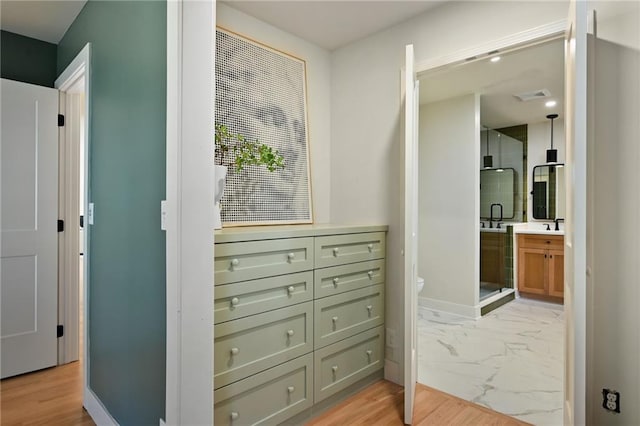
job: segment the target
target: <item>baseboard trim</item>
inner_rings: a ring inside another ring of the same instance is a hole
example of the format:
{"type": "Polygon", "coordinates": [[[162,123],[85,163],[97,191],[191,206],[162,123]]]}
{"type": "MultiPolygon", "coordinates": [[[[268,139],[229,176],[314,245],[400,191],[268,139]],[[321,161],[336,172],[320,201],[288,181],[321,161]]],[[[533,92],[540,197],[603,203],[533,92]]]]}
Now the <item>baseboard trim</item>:
{"type": "Polygon", "coordinates": [[[384,375],[384,379],[397,384],[402,385],[400,371],[400,367],[398,363],[390,360],[389,359],[385,359],[384,375]]]}
{"type": "Polygon", "coordinates": [[[480,306],[469,306],[423,297],[418,297],[418,305],[433,310],[452,314],[471,319],[477,319],[481,317],[480,306]]]}
{"type": "Polygon", "coordinates": [[[97,426],[118,426],[118,424],[109,413],[97,396],[88,388],[84,388],[84,397],[83,406],[97,426]]]}

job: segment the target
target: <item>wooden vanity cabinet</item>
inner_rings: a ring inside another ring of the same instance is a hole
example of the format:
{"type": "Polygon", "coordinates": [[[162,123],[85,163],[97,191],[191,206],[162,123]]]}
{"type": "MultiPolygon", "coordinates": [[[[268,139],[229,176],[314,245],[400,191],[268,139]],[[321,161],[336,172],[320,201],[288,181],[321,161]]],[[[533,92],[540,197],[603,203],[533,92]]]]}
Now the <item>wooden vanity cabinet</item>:
{"type": "Polygon", "coordinates": [[[564,237],[555,235],[520,234],[518,238],[518,291],[524,295],[533,295],[558,301],[563,299],[564,293],[564,237]]]}

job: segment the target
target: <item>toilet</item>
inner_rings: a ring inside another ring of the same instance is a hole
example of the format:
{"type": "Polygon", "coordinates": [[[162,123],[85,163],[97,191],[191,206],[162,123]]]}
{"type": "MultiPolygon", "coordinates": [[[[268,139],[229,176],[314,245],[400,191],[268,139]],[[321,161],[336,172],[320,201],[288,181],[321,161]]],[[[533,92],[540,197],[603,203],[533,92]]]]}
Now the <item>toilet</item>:
{"type": "Polygon", "coordinates": [[[422,290],[424,287],[424,278],[420,277],[417,277],[417,293],[419,294],[422,290]]]}

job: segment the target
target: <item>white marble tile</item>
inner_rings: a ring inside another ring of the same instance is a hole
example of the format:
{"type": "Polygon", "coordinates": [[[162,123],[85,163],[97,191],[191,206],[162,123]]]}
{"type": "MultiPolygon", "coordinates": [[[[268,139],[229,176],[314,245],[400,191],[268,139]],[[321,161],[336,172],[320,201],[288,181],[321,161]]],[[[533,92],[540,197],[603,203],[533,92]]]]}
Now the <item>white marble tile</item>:
{"type": "Polygon", "coordinates": [[[562,306],[525,299],[517,299],[499,308],[476,321],[419,307],[418,314],[418,381],[424,384],[536,425],[562,425],[563,382],[564,315],[562,306]]]}

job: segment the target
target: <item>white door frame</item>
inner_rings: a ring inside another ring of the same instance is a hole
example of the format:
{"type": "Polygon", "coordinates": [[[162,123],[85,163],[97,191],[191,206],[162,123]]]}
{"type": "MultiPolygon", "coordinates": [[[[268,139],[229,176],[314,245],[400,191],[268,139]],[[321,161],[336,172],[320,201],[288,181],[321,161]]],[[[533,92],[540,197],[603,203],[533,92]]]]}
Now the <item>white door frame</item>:
{"type": "MultiPolygon", "coordinates": [[[[476,57],[480,60],[488,57],[489,52],[499,51],[503,52],[539,43],[556,38],[564,37],[568,24],[566,19],[554,22],[509,36],[501,39],[496,40],[471,48],[459,51],[452,54],[420,62],[416,64],[416,73],[421,73],[464,63],[468,57],[476,57]]],[[[581,299],[574,302],[583,305],[575,307],[583,313],[586,308],[586,301],[581,299]]],[[[565,368],[569,369],[582,368],[582,366],[569,365],[565,360],[565,368]]],[[[480,225],[478,221],[476,224],[476,232],[480,232],[480,225]]],[[[577,405],[578,409],[584,409],[584,404],[577,405]]],[[[587,354],[581,354],[583,360],[587,354]]]]}
{"type": "Polygon", "coordinates": [[[90,126],[89,113],[91,44],[87,43],[80,52],[55,81],[54,87],[60,91],[61,110],[67,121],[66,125],[60,128],[59,136],[60,154],[60,181],[59,186],[60,216],[65,222],[65,231],[59,235],[59,318],[65,329],[65,333],[59,343],[59,357],[58,364],[63,364],[77,359],[78,347],[78,329],[79,309],[82,309],[84,321],[83,336],[83,355],[85,359],[82,364],[83,388],[83,402],[87,393],[88,349],[88,288],[89,228],[85,225],[83,260],[84,264],[83,291],[85,295],[83,307],[79,307],[78,293],[79,287],[79,258],[78,254],[79,234],[79,181],[80,171],[79,144],[71,146],[69,142],[78,140],[77,127],[68,125],[70,120],[78,119],[80,115],[75,102],[68,102],[67,93],[84,77],[84,124],[83,129],[85,145],[83,164],[84,170],[84,192],[85,212],[88,212],[89,166],[88,162],[90,126]]]}
{"type": "Polygon", "coordinates": [[[214,184],[213,160],[214,150],[214,98],[215,30],[216,14],[215,1],[177,0],[167,2],[167,140],[166,205],[163,211],[166,227],[166,297],[167,319],[166,364],[166,424],[213,424],[213,302],[214,268],[213,259],[214,237],[213,226],[214,184]]]}

